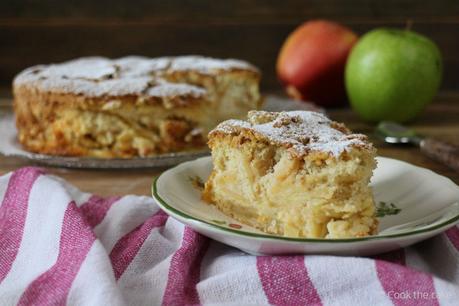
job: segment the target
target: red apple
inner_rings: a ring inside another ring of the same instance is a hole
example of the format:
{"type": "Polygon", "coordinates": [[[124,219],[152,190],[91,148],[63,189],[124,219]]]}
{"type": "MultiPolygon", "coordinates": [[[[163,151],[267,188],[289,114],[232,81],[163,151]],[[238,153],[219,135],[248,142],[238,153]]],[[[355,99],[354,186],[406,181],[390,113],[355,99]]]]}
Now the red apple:
{"type": "Polygon", "coordinates": [[[346,95],[344,83],[344,69],[349,52],[358,39],[357,35],[348,28],[335,22],[320,20],[313,20],[301,25],[288,36],[281,49],[278,57],[276,70],[280,80],[285,86],[288,95],[296,99],[314,102],[325,107],[336,106],[344,104],[346,100],[346,95]]]}

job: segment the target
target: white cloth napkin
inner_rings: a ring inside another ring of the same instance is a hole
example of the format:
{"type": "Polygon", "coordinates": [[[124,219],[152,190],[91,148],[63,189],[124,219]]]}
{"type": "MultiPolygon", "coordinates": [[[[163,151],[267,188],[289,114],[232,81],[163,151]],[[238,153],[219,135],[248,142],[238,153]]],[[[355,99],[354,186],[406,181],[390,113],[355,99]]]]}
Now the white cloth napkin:
{"type": "Polygon", "coordinates": [[[370,258],[326,256],[252,256],[199,235],[168,216],[158,208],[150,197],[129,196],[104,198],[79,191],[59,178],[47,175],[39,168],[27,167],[0,177],[0,304],[7,305],[270,305],[457,305],[459,300],[459,229],[455,227],[443,234],[410,248],[395,251],[370,258]]]}

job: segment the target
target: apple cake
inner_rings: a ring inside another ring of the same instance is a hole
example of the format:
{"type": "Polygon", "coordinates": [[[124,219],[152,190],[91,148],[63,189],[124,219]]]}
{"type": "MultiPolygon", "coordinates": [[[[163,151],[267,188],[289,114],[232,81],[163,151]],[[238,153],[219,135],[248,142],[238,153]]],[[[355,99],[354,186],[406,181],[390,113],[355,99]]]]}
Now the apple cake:
{"type": "Polygon", "coordinates": [[[208,143],[212,153],[213,169],[205,185],[202,196],[203,200],[214,205],[221,211],[239,221],[268,233],[291,237],[322,238],[338,238],[361,237],[376,233],[378,223],[375,217],[375,206],[369,182],[376,164],[375,157],[376,151],[365,135],[352,133],[345,125],[332,121],[321,113],[304,111],[275,112],[249,111],[247,121],[237,120],[228,120],[220,124],[210,132],[208,143]]]}
{"type": "Polygon", "coordinates": [[[113,60],[101,57],[82,58],[59,64],[33,66],[16,75],[13,83],[14,105],[19,142],[29,151],[54,155],[103,157],[101,158],[149,156],[176,151],[203,149],[207,140],[207,133],[220,122],[229,118],[242,118],[250,109],[257,109],[261,102],[259,90],[260,72],[248,62],[231,59],[224,60],[194,56],[151,58],[130,56],[113,60]]]}

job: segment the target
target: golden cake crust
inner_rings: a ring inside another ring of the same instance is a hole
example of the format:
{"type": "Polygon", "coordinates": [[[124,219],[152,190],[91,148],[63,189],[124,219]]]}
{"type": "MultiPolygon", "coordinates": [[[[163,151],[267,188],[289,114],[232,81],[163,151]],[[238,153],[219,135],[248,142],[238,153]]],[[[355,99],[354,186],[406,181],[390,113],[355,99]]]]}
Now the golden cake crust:
{"type": "Polygon", "coordinates": [[[228,135],[241,135],[283,147],[287,149],[297,157],[301,157],[311,153],[322,154],[337,156],[344,152],[348,149],[353,148],[370,151],[374,150],[366,135],[352,133],[344,124],[333,121],[326,117],[323,113],[310,111],[269,112],[265,111],[249,111],[247,121],[241,120],[228,120],[219,124],[215,129],[210,132],[210,147],[213,140],[228,135]]]}
{"type": "Polygon", "coordinates": [[[261,101],[258,87],[260,75],[256,68],[245,62],[236,60],[220,60],[195,56],[167,57],[154,59],[132,56],[114,60],[98,57],[83,58],[56,65],[30,67],[18,75],[13,82],[14,104],[19,142],[30,151],[48,154],[77,156],[116,157],[151,156],[162,153],[200,149],[205,145],[207,132],[219,122],[231,117],[239,117],[248,110],[257,108],[261,101]]]}

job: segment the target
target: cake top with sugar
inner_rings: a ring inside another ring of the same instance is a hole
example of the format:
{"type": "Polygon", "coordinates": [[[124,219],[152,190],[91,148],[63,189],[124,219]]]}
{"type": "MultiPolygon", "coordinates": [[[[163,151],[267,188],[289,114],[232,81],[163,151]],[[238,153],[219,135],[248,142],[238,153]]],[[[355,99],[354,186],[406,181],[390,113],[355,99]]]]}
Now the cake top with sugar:
{"type": "Polygon", "coordinates": [[[302,156],[312,151],[329,153],[334,156],[338,156],[343,152],[352,147],[371,149],[372,145],[368,141],[366,136],[362,134],[354,134],[342,124],[331,120],[322,113],[307,111],[272,112],[260,111],[249,111],[247,121],[239,120],[228,120],[221,123],[209,134],[211,138],[213,133],[238,134],[242,132],[250,132],[263,139],[267,140],[272,144],[281,145],[293,150],[296,154],[302,156]]]}
{"type": "Polygon", "coordinates": [[[45,91],[83,95],[90,97],[135,95],[149,97],[163,97],[186,96],[197,98],[206,95],[206,90],[202,87],[178,81],[171,81],[169,76],[176,73],[193,72],[206,75],[217,75],[223,71],[244,70],[258,73],[257,69],[249,63],[240,60],[230,59],[217,59],[198,56],[186,56],[151,58],[136,56],[130,56],[112,60],[102,57],[85,57],[58,64],[40,65],[28,68],[17,75],[14,81],[14,85],[29,85],[45,91]]]}

